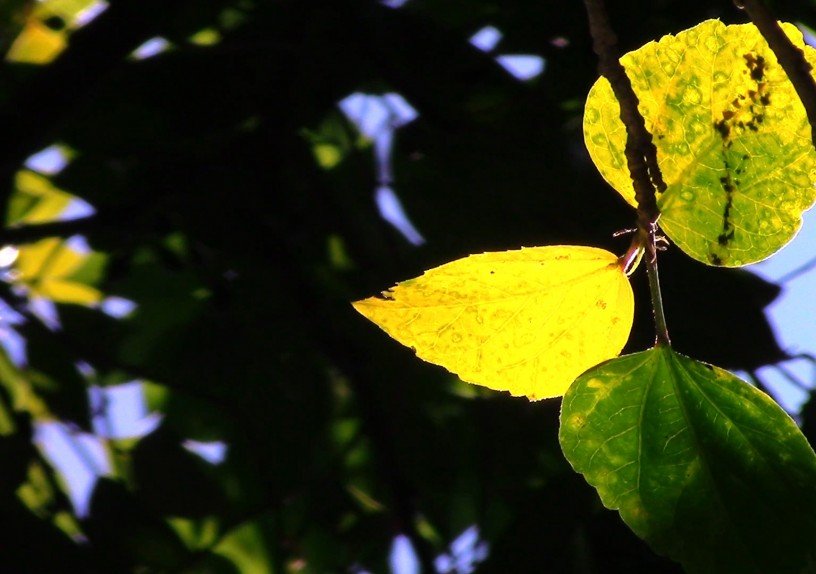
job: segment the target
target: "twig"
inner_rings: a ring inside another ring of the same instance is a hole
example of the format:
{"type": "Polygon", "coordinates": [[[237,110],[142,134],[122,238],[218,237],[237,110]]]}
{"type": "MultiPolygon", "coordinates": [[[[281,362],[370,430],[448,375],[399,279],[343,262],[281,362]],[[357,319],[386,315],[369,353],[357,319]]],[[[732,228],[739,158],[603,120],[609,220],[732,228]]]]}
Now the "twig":
{"type": "Polygon", "coordinates": [[[585,0],[590,32],[593,39],[593,48],[599,59],[599,71],[610,83],[614,94],[620,105],[620,117],[626,128],[627,135],[625,154],[638,206],[638,232],[632,240],[645,247],[647,269],[656,329],[656,345],[669,345],[670,341],[662,304],[657,263],[656,237],[659,212],[656,202],[656,191],[663,192],[666,186],[657,162],[656,150],[650,133],[645,126],[645,121],[638,109],[639,100],[619,59],[617,47],[617,37],[611,27],[603,0],[585,0]]]}
{"type": "Polygon", "coordinates": [[[805,274],[816,268],[816,257],[813,257],[801,265],[794,269],[775,279],[775,282],[780,285],[784,284],[792,280],[796,279],[800,276],[805,274]]]}
{"type": "Polygon", "coordinates": [[[792,43],[772,14],[761,0],[735,0],[736,6],[745,10],[766,41],[793,85],[805,109],[811,128],[811,135],[815,148],[816,146],[816,83],[811,75],[812,66],[805,58],[803,51],[792,43]]]}

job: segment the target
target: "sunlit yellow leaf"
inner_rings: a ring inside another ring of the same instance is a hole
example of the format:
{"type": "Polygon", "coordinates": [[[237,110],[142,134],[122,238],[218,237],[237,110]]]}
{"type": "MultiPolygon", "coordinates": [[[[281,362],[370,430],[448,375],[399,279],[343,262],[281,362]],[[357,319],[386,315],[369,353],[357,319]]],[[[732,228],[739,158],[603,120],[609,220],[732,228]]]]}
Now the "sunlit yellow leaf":
{"type": "MultiPolygon", "coordinates": [[[[783,69],[754,25],[727,25],[711,19],[674,36],[666,36],[620,58],[631,80],[648,130],[653,134],[659,165],[668,189],[658,196],[661,227],[678,246],[694,258],[713,265],[738,266],[765,259],[790,241],[800,228],[802,213],[816,201],[816,156],[805,111],[783,69]]],[[[630,204],[635,205],[634,193],[624,154],[626,135],[609,81],[601,77],[592,88],[587,100],[584,121],[585,140],[592,159],[605,178],[630,204]]],[[[803,43],[802,34],[791,24],[782,24],[787,36],[803,50],[810,64],[816,64],[816,51],[803,43]]]]}
{"type": "Polygon", "coordinates": [[[33,6],[25,26],[15,39],[6,56],[7,60],[13,62],[44,65],[50,63],[66,49],[70,34],[89,19],[81,17],[97,5],[99,0],[40,0],[33,6]],[[46,21],[56,22],[55,29],[46,24],[46,21]]]}
{"type": "Polygon", "coordinates": [[[617,355],[626,342],[633,321],[633,296],[631,287],[615,255],[599,248],[571,246],[549,246],[474,255],[428,270],[420,277],[400,283],[380,297],[374,297],[354,303],[355,309],[379,326],[399,342],[414,349],[420,358],[447,368],[465,381],[535,399],[561,396],[575,378],[588,368],[617,355]]]}
{"type": "Polygon", "coordinates": [[[58,17],[65,23],[67,28],[74,29],[78,27],[80,16],[88,10],[93,8],[98,2],[98,0],[41,0],[36,7],[34,11],[34,15],[42,20],[52,17],[58,17]]]}
{"type": "Polygon", "coordinates": [[[31,297],[43,297],[56,302],[89,305],[97,303],[101,298],[101,294],[97,289],[73,277],[89,262],[91,254],[78,252],[60,238],[47,238],[31,245],[21,246],[15,265],[18,283],[25,285],[31,297]]]}
{"type": "Polygon", "coordinates": [[[9,224],[34,223],[42,223],[56,220],[72,200],[74,196],[54,186],[48,178],[28,170],[20,170],[15,177],[15,191],[10,201],[9,211],[7,220],[9,224]]]}
{"type": "Polygon", "coordinates": [[[65,48],[67,44],[65,31],[54,31],[38,20],[32,19],[18,35],[6,55],[6,61],[30,64],[47,64],[57,57],[65,48]]]}
{"type": "Polygon", "coordinates": [[[101,293],[96,288],[76,282],[71,281],[51,280],[42,283],[39,292],[40,295],[54,301],[65,303],[72,303],[84,305],[92,305],[100,301],[101,297],[101,293]]]}
{"type": "Polygon", "coordinates": [[[222,41],[221,33],[215,28],[210,27],[201,30],[192,35],[188,40],[193,44],[204,47],[213,46],[222,41]]]}

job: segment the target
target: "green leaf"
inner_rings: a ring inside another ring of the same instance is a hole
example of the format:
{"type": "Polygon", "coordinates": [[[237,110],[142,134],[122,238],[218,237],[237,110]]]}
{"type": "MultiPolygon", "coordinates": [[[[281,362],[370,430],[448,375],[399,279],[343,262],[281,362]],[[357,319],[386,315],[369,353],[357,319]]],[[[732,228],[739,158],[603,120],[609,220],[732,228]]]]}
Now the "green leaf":
{"type": "MultiPolygon", "coordinates": [[[[686,253],[704,263],[726,266],[743,266],[766,258],[786,245],[801,227],[801,215],[816,201],[816,158],[806,113],[790,81],[760,33],[752,24],[727,26],[716,20],[709,20],[674,36],[668,35],[620,58],[636,92],[647,129],[653,134],[659,165],[668,189],[658,196],[661,229],[686,253]]],[[[588,95],[584,120],[585,141],[591,157],[607,181],[633,206],[637,204],[624,155],[626,132],[619,116],[619,106],[608,81],[601,77],[588,95]]],[[[802,35],[793,25],[783,24],[785,32],[813,66],[816,62],[816,50],[803,44],[802,35]]]]}
{"type": "Polygon", "coordinates": [[[256,574],[270,574],[274,572],[272,551],[273,545],[269,543],[273,529],[273,522],[267,514],[255,520],[245,522],[232,530],[212,549],[213,553],[222,556],[232,562],[240,572],[244,572],[256,574]]]}
{"type": "Polygon", "coordinates": [[[816,455],[791,418],[768,396],[724,370],[683,356],[664,346],[611,360],[590,370],[576,380],[564,397],[561,415],[560,443],[569,462],[597,489],[606,508],[619,510],[624,521],[656,551],[681,562],[689,572],[787,573],[816,565],[816,455]]]}

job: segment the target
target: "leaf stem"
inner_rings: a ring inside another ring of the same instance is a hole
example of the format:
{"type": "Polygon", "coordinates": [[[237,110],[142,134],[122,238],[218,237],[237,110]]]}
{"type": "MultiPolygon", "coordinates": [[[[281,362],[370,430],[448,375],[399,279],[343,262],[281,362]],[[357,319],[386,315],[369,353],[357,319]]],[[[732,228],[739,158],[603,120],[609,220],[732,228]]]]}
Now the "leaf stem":
{"type": "Polygon", "coordinates": [[[656,222],[647,233],[646,239],[646,263],[655,327],[656,338],[655,341],[655,346],[671,346],[662,300],[662,295],[660,287],[656,251],[656,222]]]}
{"type": "Polygon", "coordinates": [[[593,48],[599,59],[599,71],[609,82],[620,107],[620,117],[626,128],[627,135],[625,154],[637,202],[637,218],[638,232],[632,240],[644,248],[655,324],[657,346],[670,344],[663,307],[658,275],[656,242],[657,222],[660,214],[656,201],[656,192],[665,192],[666,186],[657,162],[657,156],[651,133],[646,129],[645,121],[638,108],[639,102],[623,66],[619,60],[616,35],[610,26],[604,0],[584,0],[588,16],[589,29],[593,40],[593,48]]]}

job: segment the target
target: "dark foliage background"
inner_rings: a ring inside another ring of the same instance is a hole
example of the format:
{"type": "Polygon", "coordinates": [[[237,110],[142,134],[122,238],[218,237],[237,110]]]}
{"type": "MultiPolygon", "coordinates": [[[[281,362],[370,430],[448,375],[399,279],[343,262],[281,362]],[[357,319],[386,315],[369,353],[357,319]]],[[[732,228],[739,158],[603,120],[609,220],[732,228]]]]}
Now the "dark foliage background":
{"type": "MultiPolygon", "coordinates": [[[[490,551],[478,572],[674,572],[679,567],[651,553],[565,462],[557,444],[558,401],[529,402],[463,385],[441,369],[421,362],[355,313],[348,303],[466,253],[557,243],[597,245],[622,253],[628,240],[611,234],[634,223],[634,213],[602,180],[584,151],[581,129],[582,102],[597,74],[581,2],[412,0],[398,10],[371,1],[113,0],[107,12],[73,34],[68,50],[47,67],[6,63],[0,72],[0,200],[7,202],[23,159],[55,141],[71,147],[77,155],[53,183],[93,204],[98,215],[73,222],[6,229],[2,241],[18,245],[49,234],[86,236],[92,248],[110,256],[100,290],[135,301],[137,311],[122,321],[78,305],[59,305],[62,330],[50,331],[32,318],[18,329],[27,340],[30,368],[48,376],[51,386],[34,389],[60,419],[90,431],[87,386],[150,380],[162,425],[141,440],[105,440],[116,470],[96,484],[89,516],[79,518],[80,544],[53,523],[73,512],[56,473],[30,441],[38,417],[25,409],[15,410],[16,432],[0,437],[0,563],[6,572],[386,572],[394,536],[407,535],[426,568],[464,530],[475,524],[490,551]],[[421,116],[398,131],[392,157],[396,192],[427,243],[414,247],[379,216],[373,195],[377,184],[373,151],[339,109],[337,103],[354,91],[402,94],[421,116]],[[547,70],[532,82],[518,82],[488,55],[468,45],[469,36],[489,23],[504,33],[500,51],[544,56],[547,70]],[[210,465],[179,446],[185,439],[226,442],[227,460],[210,465]],[[146,60],[127,59],[131,51],[154,35],[168,39],[176,48],[146,60]],[[32,465],[45,471],[37,483],[52,494],[34,506],[19,497],[20,485],[32,483],[32,465]],[[315,142],[334,145],[342,160],[328,170],[316,161],[315,142]],[[188,37],[207,27],[217,27],[222,39],[212,46],[195,46],[188,37]],[[93,381],[76,370],[79,359],[95,368],[93,381]]],[[[668,319],[677,350],[727,368],[748,370],[784,358],[761,311],[779,291],[748,272],[707,269],[672,248],[660,259],[668,319]]],[[[608,4],[624,51],[712,17],[743,23],[747,18],[728,1],[610,0],[608,4]]],[[[647,348],[653,336],[644,275],[633,276],[639,308],[628,350],[647,348]]],[[[16,1],[0,8],[6,50],[30,4],[16,1]]],[[[812,3],[779,3],[775,7],[780,18],[816,23],[816,9],[812,3]]],[[[30,384],[1,371],[0,400],[9,408],[14,385],[30,384]]],[[[25,300],[5,285],[4,299],[25,313],[25,300]]]]}

